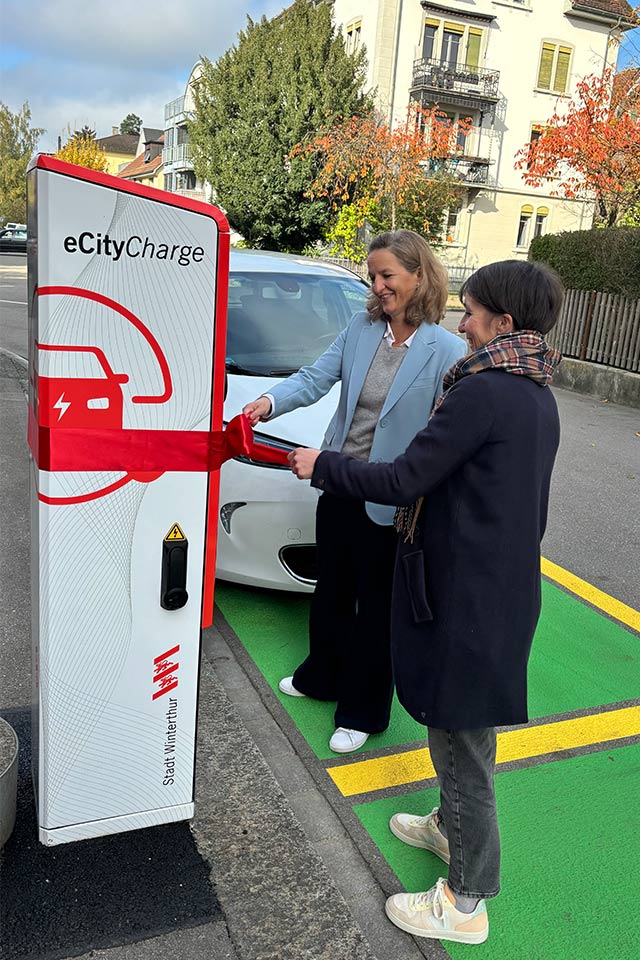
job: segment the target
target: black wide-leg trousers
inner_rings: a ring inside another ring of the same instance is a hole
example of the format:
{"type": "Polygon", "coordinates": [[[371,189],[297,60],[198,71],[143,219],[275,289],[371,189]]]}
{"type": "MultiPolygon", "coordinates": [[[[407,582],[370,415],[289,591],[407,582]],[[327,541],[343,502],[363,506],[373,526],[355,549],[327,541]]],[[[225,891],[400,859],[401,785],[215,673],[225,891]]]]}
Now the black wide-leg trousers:
{"type": "Polygon", "coordinates": [[[377,525],[367,516],[364,501],[339,498],[325,492],[319,498],[316,519],[316,536],[318,560],[318,581],[311,603],[309,629],[310,654],[294,673],[293,684],[298,691],[316,699],[337,701],[335,725],[370,733],[382,732],[388,726],[393,692],[390,646],[390,618],[392,583],[398,535],[393,527],[377,525]]]}

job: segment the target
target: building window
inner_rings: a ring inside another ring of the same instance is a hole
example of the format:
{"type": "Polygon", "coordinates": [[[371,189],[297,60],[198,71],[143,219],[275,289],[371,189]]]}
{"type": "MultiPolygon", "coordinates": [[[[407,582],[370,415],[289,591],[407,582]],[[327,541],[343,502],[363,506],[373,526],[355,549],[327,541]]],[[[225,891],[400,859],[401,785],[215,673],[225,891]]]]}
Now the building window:
{"type": "Polygon", "coordinates": [[[537,82],[537,89],[561,94],[566,92],[568,84],[571,55],[572,51],[571,47],[549,42],[543,42],[540,59],[537,82]]]}
{"type": "Polygon", "coordinates": [[[346,27],[346,51],[349,55],[354,54],[358,51],[361,41],[362,21],[359,20],[352,23],[346,27]]]}
{"type": "Polygon", "coordinates": [[[174,181],[173,174],[164,174],[164,187],[165,191],[169,191],[169,192],[173,191],[173,185],[174,181]]]}
{"type": "Polygon", "coordinates": [[[455,243],[458,239],[458,235],[462,205],[461,199],[449,206],[446,217],[445,236],[446,243],[455,243]]]}
{"type": "Polygon", "coordinates": [[[547,207],[542,206],[537,208],[535,218],[533,234],[534,238],[541,236],[546,232],[546,222],[549,212],[547,207]]]}
{"type": "Polygon", "coordinates": [[[480,56],[480,50],[482,35],[482,30],[475,28],[469,28],[466,53],[466,61],[465,66],[470,70],[477,70],[479,66],[480,56]]]}
{"type": "Polygon", "coordinates": [[[441,55],[440,59],[446,62],[449,67],[453,69],[457,67],[460,57],[461,42],[464,34],[464,26],[446,23],[443,30],[442,47],[441,55]]]}
{"type": "Polygon", "coordinates": [[[480,63],[483,32],[480,28],[470,26],[460,23],[430,19],[425,19],[423,28],[421,52],[422,59],[433,59],[445,62],[450,69],[459,69],[464,68],[471,71],[479,69],[480,63]]]}
{"type": "Polygon", "coordinates": [[[425,22],[422,45],[422,59],[430,59],[435,57],[435,48],[439,21],[426,20],[425,22]]]}
{"type": "Polygon", "coordinates": [[[521,208],[516,243],[516,248],[524,248],[528,247],[530,226],[534,210],[532,205],[526,205],[521,208]]]}
{"type": "MultiPolygon", "coordinates": [[[[534,124],[531,126],[530,133],[529,142],[531,146],[530,150],[532,149],[541,136],[543,132],[543,126],[539,124],[534,124]]],[[[531,170],[532,163],[531,161],[527,161],[527,170],[531,170]]]]}
{"type": "Polygon", "coordinates": [[[468,116],[465,112],[458,112],[446,111],[445,116],[441,118],[443,122],[446,122],[451,125],[452,130],[455,129],[456,136],[455,139],[455,145],[452,144],[452,152],[459,154],[464,154],[469,152],[467,148],[467,141],[470,134],[465,133],[465,127],[460,127],[458,122],[463,121],[469,124],[473,124],[473,118],[468,116]]]}

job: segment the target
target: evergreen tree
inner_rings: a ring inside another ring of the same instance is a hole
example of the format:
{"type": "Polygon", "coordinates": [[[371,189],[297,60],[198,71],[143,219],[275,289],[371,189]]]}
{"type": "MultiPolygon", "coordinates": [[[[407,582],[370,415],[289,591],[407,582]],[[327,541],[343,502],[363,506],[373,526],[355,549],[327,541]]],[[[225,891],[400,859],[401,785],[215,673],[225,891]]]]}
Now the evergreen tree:
{"type": "Polygon", "coordinates": [[[87,124],[80,130],[76,130],[73,135],[73,139],[78,140],[95,140],[96,136],[95,129],[90,128],[87,124]]]}
{"type": "Polygon", "coordinates": [[[31,114],[28,102],[25,102],[18,113],[14,114],[5,104],[0,102],[0,212],[4,218],[4,222],[17,222],[26,223],[26,171],[30,158],[36,149],[39,138],[45,131],[40,128],[30,128],[31,114]]]}
{"type": "Polygon", "coordinates": [[[239,231],[250,245],[279,250],[299,251],[324,235],[331,212],[325,198],[311,198],[308,190],[315,177],[314,159],[303,155],[290,156],[293,147],[306,137],[318,134],[341,118],[368,114],[373,107],[369,97],[360,93],[364,79],[364,53],[347,56],[341,36],[334,33],[328,4],[311,5],[307,0],[297,0],[278,17],[257,23],[248,18],[247,29],[239,34],[237,43],[214,64],[203,59],[203,77],[195,89],[196,110],[189,127],[196,175],[212,184],[218,203],[224,208],[233,227],[239,231]]]}
{"type": "Polygon", "coordinates": [[[127,135],[139,135],[142,124],[142,119],[133,113],[129,113],[123,120],[120,125],[120,134],[127,135]]]}

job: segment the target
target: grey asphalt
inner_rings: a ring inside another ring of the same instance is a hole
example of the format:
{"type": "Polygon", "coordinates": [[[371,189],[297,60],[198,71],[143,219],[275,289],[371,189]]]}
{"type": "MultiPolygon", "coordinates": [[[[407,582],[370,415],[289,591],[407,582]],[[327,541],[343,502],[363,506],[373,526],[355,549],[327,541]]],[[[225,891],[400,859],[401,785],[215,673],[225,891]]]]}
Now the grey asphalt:
{"type": "MultiPolygon", "coordinates": [[[[447,957],[438,944],[413,940],[387,922],[382,911],[385,898],[398,884],[375,847],[357,834],[352,821],[328,803],[307,766],[310,755],[305,743],[280,724],[282,713],[277,700],[238,652],[227,626],[221,619],[204,635],[199,719],[195,818],[190,827],[197,849],[208,865],[212,895],[219,907],[213,921],[178,929],[171,924],[171,889],[166,877],[167,923],[163,931],[151,931],[137,942],[121,943],[116,928],[109,943],[80,942],[57,958],[76,956],[136,960],[154,960],[171,955],[188,960],[300,960],[304,958],[331,960],[417,960],[421,957],[447,957]]],[[[555,474],[549,526],[543,549],[547,557],[636,608],[639,604],[638,550],[640,535],[640,428],[638,411],[557,390],[562,422],[562,444],[555,474]]],[[[0,620],[0,710],[26,709],[30,702],[28,459],[26,444],[25,368],[18,357],[26,355],[26,277],[17,264],[0,257],[0,349],[0,524],[3,546],[1,567],[3,616],[0,620]]],[[[84,841],[77,868],[77,887],[92,883],[93,867],[91,841],[84,841]]],[[[55,960],[45,941],[31,955],[39,960],[55,960]]],[[[133,856],[144,830],[128,834],[133,856]]],[[[179,880],[179,862],[170,881],[179,880]]]]}

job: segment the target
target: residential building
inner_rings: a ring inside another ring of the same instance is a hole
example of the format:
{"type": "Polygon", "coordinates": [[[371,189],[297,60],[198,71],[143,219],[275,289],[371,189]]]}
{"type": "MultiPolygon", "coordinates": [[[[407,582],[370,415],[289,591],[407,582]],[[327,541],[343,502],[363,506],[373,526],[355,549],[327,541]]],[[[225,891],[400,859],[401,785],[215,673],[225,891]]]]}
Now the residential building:
{"type": "Polygon", "coordinates": [[[138,135],[120,134],[118,127],[112,127],[112,135],[96,139],[97,144],[105,151],[106,161],[106,172],[113,175],[118,175],[122,167],[132,162],[136,156],[139,139],[138,135]]]}
{"type": "Polygon", "coordinates": [[[474,131],[461,142],[462,155],[450,162],[450,169],[462,186],[459,206],[450,210],[444,227],[444,257],[448,263],[471,268],[499,259],[526,258],[531,239],[540,233],[589,228],[594,206],[587,201],[565,200],[552,196],[553,183],[533,189],[525,185],[521,171],[514,168],[516,154],[553,115],[562,97],[573,97],[579,79],[616,63],[620,35],[640,22],[625,0],[400,0],[326,0],[332,4],[335,23],[342,30],[348,51],[365,47],[368,61],[367,86],[377,91],[378,107],[393,125],[403,121],[411,100],[430,106],[436,102],[452,121],[470,117],[474,131]]]}
{"type": "Polygon", "coordinates": [[[192,70],[187,83],[184,95],[165,105],[165,120],[163,160],[164,189],[173,192],[199,200],[208,201],[211,197],[211,189],[208,184],[199,182],[196,177],[191,157],[191,149],[189,143],[188,118],[195,108],[193,89],[201,74],[202,68],[201,63],[197,62],[192,70]]]}
{"type": "Polygon", "coordinates": [[[161,189],[164,189],[164,176],[162,155],[164,139],[164,134],[162,130],[153,128],[142,127],[140,132],[136,158],[120,170],[119,176],[136,182],[161,189]]]}

